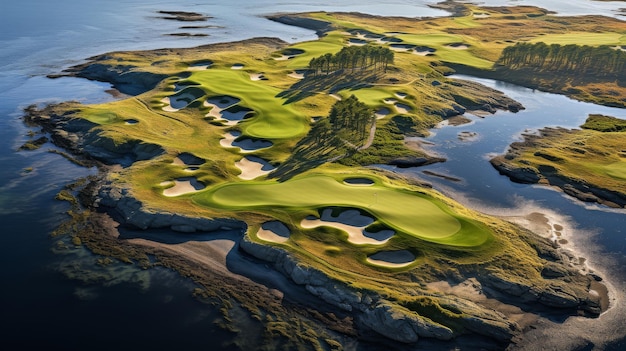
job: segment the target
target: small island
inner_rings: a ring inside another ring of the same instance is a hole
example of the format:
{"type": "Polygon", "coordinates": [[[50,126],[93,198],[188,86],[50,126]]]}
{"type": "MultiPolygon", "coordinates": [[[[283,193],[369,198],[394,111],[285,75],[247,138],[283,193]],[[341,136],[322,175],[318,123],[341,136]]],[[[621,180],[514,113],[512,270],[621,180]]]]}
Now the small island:
{"type": "Polygon", "coordinates": [[[626,207],[626,188],[624,184],[626,177],[626,120],[600,115],[590,115],[582,129],[572,130],[561,128],[544,128],[536,134],[524,134],[524,141],[513,143],[506,154],[491,159],[491,164],[503,174],[510,176],[512,180],[524,183],[537,183],[556,186],[566,193],[583,201],[601,203],[611,207],[622,208],[626,207]]]}
{"type": "MultiPolygon", "coordinates": [[[[386,18],[354,13],[308,13],[270,16],[271,20],[317,30],[319,40],[290,44],[272,37],[182,49],[105,53],[61,74],[109,82],[126,97],[109,103],[88,105],[72,102],[27,109],[26,121],[42,127],[45,135],[72,154],[74,161],[99,167],[99,174],[69,187],[60,198],[72,202],[71,220],[56,233],[67,233],[99,255],[147,267],[158,265],[170,267],[198,283],[197,297],[223,304],[227,330],[240,331],[232,315],[244,313],[263,323],[262,336],[279,339],[283,346],[310,345],[312,349],[343,349],[342,342],[352,338],[366,342],[444,348],[465,343],[488,349],[502,349],[522,336],[541,317],[598,316],[609,307],[607,289],[598,275],[565,256],[550,235],[561,226],[536,213],[536,232],[500,218],[472,210],[432,189],[427,183],[372,166],[384,164],[412,167],[444,161],[405,141],[405,136],[424,136],[438,123],[474,111],[487,118],[498,110],[519,111],[525,107],[500,92],[472,81],[447,77],[462,69],[497,74],[496,63],[508,63],[508,49],[528,40],[566,41],[571,30],[585,32],[593,21],[596,29],[593,41],[605,45],[622,45],[625,24],[605,18],[557,18],[536,7],[485,8],[454,3],[455,16],[434,19],[386,18]],[[225,263],[230,250],[239,250],[248,258],[252,278],[241,276],[225,263]],[[240,237],[235,244],[210,244],[196,237],[220,231],[239,231],[240,237]],[[282,290],[265,287],[261,268],[280,274],[282,290]]],[[[624,175],[623,160],[605,173],[624,175]]],[[[36,148],[39,134],[24,149],[36,148]]]]}

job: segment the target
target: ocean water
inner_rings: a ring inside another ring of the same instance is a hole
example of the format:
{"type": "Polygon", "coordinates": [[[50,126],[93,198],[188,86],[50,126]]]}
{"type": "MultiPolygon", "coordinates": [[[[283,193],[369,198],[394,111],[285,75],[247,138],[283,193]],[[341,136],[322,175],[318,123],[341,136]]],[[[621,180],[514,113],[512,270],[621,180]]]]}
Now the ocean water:
{"type": "MultiPolygon", "coordinates": [[[[114,2],[102,0],[16,1],[3,0],[0,4],[0,168],[0,298],[4,303],[0,341],[22,341],[24,346],[62,345],[69,349],[103,349],[121,346],[163,349],[178,346],[189,348],[209,347],[227,336],[212,324],[218,312],[200,304],[189,294],[194,285],[166,269],[143,271],[121,265],[102,273],[100,280],[88,284],[63,272],[81,273],[81,264],[93,265],[93,257],[83,250],[72,250],[66,254],[56,254],[59,239],[49,237],[51,232],[65,219],[66,205],[54,200],[55,193],[77,177],[93,174],[96,170],[77,167],[60,156],[47,152],[55,146],[48,144],[34,152],[18,152],[17,148],[26,140],[29,129],[21,121],[22,109],[29,105],[74,100],[90,103],[109,101],[114,98],[106,93],[109,85],[74,78],[48,79],[45,75],[57,73],[94,55],[117,50],[139,50],[169,47],[185,47],[264,36],[278,37],[290,42],[315,39],[312,31],[287,26],[267,20],[262,15],[284,12],[320,11],[356,11],[380,15],[422,16],[443,16],[447,13],[426,6],[437,1],[415,0],[374,1],[232,0],[228,2],[196,1],[123,0],[114,2]],[[159,10],[192,11],[211,16],[208,29],[180,29],[181,23],[157,18],[159,10]],[[207,35],[202,37],[182,37],[169,35],[183,32],[207,35]]],[[[440,190],[489,212],[512,212],[532,208],[549,209],[563,218],[583,237],[579,240],[605,271],[623,283],[626,246],[624,213],[595,206],[585,206],[547,188],[515,184],[500,176],[487,163],[488,155],[500,152],[524,130],[551,125],[577,126],[590,113],[605,113],[625,118],[624,110],[609,109],[491,81],[484,81],[522,102],[528,110],[517,114],[499,113],[466,126],[441,128],[429,139],[440,144],[434,151],[445,154],[450,162],[432,166],[432,170],[463,178],[459,185],[425,177],[440,190]],[[480,136],[476,142],[464,143],[456,140],[459,131],[475,131],[480,136]],[[478,162],[485,162],[485,167],[471,167],[478,162]]],[[[546,7],[563,15],[598,14],[623,18],[619,11],[624,3],[581,0],[573,1],[509,1],[490,0],[481,2],[491,6],[528,4],[546,7]]],[[[614,347],[626,347],[623,342],[614,347]]]]}

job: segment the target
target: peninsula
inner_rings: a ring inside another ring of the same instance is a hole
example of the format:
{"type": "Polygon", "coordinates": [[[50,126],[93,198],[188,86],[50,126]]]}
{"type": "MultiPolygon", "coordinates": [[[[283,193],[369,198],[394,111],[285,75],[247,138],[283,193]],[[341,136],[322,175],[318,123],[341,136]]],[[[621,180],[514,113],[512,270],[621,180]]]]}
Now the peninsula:
{"type": "MultiPolygon", "coordinates": [[[[80,162],[98,165],[101,173],[65,189],[58,198],[72,201],[71,220],[55,234],[70,235],[97,255],[147,267],[168,266],[197,282],[196,296],[221,306],[225,329],[245,333],[236,316],[244,315],[259,325],[258,340],[274,348],[341,349],[350,342],[447,349],[462,344],[481,349],[501,349],[521,339],[539,318],[597,317],[610,306],[603,278],[567,257],[549,235],[560,227],[539,214],[535,232],[508,221],[472,210],[432,189],[428,184],[373,166],[383,164],[415,167],[434,162],[446,162],[405,141],[406,136],[425,136],[438,122],[472,112],[488,117],[497,110],[519,111],[525,107],[502,93],[472,81],[447,77],[458,69],[491,72],[505,50],[522,41],[567,42],[572,30],[584,33],[593,25],[593,42],[600,45],[624,46],[624,22],[599,17],[557,18],[536,7],[484,8],[453,3],[458,15],[444,18],[385,18],[354,13],[308,13],[270,16],[271,20],[318,30],[319,40],[292,44],[270,37],[190,48],[106,53],[59,74],[109,82],[125,97],[110,103],[85,105],[74,101],[27,109],[26,121],[42,127],[45,134],[80,162]],[[228,263],[234,251],[247,263],[228,263]],[[225,240],[223,232],[239,232],[237,240],[225,240]]],[[[615,94],[597,96],[613,104],[615,94]]]]}

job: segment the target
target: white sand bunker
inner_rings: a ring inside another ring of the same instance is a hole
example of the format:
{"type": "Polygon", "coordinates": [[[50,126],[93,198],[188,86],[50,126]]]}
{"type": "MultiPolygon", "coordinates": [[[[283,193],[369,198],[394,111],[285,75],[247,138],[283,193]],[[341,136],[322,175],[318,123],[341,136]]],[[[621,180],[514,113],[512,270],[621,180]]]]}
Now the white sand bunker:
{"type": "Polygon", "coordinates": [[[231,69],[236,70],[240,70],[244,68],[244,64],[238,63],[236,63],[231,66],[231,69]]]}
{"type": "Polygon", "coordinates": [[[220,145],[225,148],[230,148],[235,147],[232,145],[236,138],[238,138],[241,134],[240,132],[234,131],[230,131],[232,132],[227,132],[224,136],[224,138],[220,140],[220,145]]]}
{"type": "Polygon", "coordinates": [[[204,61],[200,61],[192,63],[189,65],[188,70],[195,71],[201,70],[205,70],[209,68],[213,63],[214,62],[210,60],[206,60],[204,61]]]}
{"type": "Polygon", "coordinates": [[[395,99],[391,98],[387,98],[382,101],[386,104],[394,104],[398,101],[395,99]]]}
{"type": "Polygon", "coordinates": [[[429,47],[423,46],[419,46],[414,49],[414,53],[421,56],[428,56],[435,55],[433,54],[437,51],[434,49],[429,47]]]}
{"type": "Polygon", "coordinates": [[[398,268],[405,267],[411,264],[415,261],[416,257],[409,251],[405,250],[399,250],[395,251],[383,251],[372,255],[367,258],[367,262],[376,265],[385,267],[398,268]]]}
{"type": "Polygon", "coordinates": [[[211,111],[204,116],[211,117],[215,119],[224,121],[228,125],[235,125],[249,114],[254,112],[253,110],[242,107],[235,106],[240,102],[240,99],[229,96],[219,96],[207,99],[204,103],[204,107],[211,107],[211,111]]]}
{"type": "Polygon", "coordinates": [[[203,90],[199,88],[191,87],[182,90],[173,95],[164,98],[160,101],[166,104],[166,106],[162,107],[163,110],[169,112],[175,112],[186,107],[194,101],[200,98],[205,94],[203,90]]]}
{"type": "Polygon", "coordinates": [[[296,70],[294,71],[287,76],[297,79],[304,79],[306,74],[307,70],[296,70]]]}
{"type": "Polygon", "coordinates": [[[279,243],[283,243],[288,241],[290,237],[290,231],[286,225],[279,221],[270,221],[262,224],[260,228],[257,233],[257,237],[262,240],[272,242],[279,243]]]}
{"type": "Polygon", "coordinates": [[[474,13],[473,16],[475,18],[486,18],[490,17],[490,14],[488,13],[474,13]]]}
{"type": "Polygon", "coordinates": [[[391,230],[384,230],[374,233],[366,231],[365,228],[374,222],[373,218],[363,215],[357,210],[345,210],[336,217],[332,217],[332,209],[325,209],[320,219],[309,216],[301,221],[302,228],[310,229],[322,226],[330,226],[342,230],[348,234],[348,242],[355,244],[371,244],[378,245],[386,243],[396,233],[391,230]]]}
{"type": "Polygon", "coordinates": [[[190,153],[180,153],[173,161],[173,165],[184,166],[188,166],[184,171],[192,172],[197,170],[207,161],[190,153]]]}
{"type": "Polygon", "coordinates": [[[168,188],[163,191],[163,195],[169,197],[173,197],[197,192],[205,188],[204,184],[203,184],[195,178],[192,177],[188,178],[183,178],[177,179],[173,181],[168,181],[160,183],[161,186],[167,186],[172,184],[174,185],[168,188]]]}
{"type": "Polygon", "coordinates": [[[361,46],[367,44],[368,42],[367,40],[359,38],[350,38],[348,41],[348,45],[353,46],[361,46]]]}
{"type": "Polygon", "coordinates": [[[390,47],[390,49],[394,51],[405,52],[413,50],[417,46],[410,44],[392,44],[388,47],[390,47]]]}
{"type": "Polygon", "coordinates": [[[400,99],[405,99],[407,96],[407,94],[403,92],[396,92],[395,95],[397,97],[400,99]]]}
{"type": "Polygon", "coordinates": [[[236,147],[240,148],[240,152],[245,153],[253,152],[261,149],[270,147],[273,145],[272,142],[264,140],[255,140],[248,138],[237,140],[241,135],[241,133],[236,131],[232,131],[225,134],[223,139],[220,140],[220,146],[227,148],[232,148],[236,147]]]}
{"type": "Polygon", "coordinates": [[[330,94],[329,95],[339,101],[343,100],[341,99],[343,98],[339,95],[332,93],[330,94]]]}
{"type": "Polygon", "coordinates": [[[281,56],[273,58],[276,60],[279,61],[289,60],[299,55],[302,55],[305,51],[300,49],[290,48],[291,49],[286,49],[282,51],[281,56]]]}
{"type": "Polygon", "coordinates": [[[404,104],[397,103],[395,106],[395,107],[399,114],[400,113],[407,113],[413,109],[409,106],[404,104]]]}
{"type": "Polygon", "coordinates": [[[242,173],[238,177],[245,180],[251,180],[267,174],[273,170],[274,168],[269,162],[261,158],[253,156],[248,156],[243,158],[239,161],[235,162],[235,166],[240,169],[242,173]]]}
{"type": "Polygon", "coordinates": [[[139,121],[135,119],[126,119],[125,122],[126,125],[135,125],[135,124],[139,123],[139,121]]]}
{"type": "Polygon", "coordinates": [[[449,47],[447,48],[458,50],[465,50],[469,48],[469,45],[462,43],[453,43],[445,46],[449,47]]]}
{"type": "Polygon", "coordinates": [[[390,110],[387,108],[380,108],[375,112],[375,116],[377,119],[381,119],[384,118],[390,114],[390,110]]]}
{"type": "Polygon", "coordinates": [[[343,180],[345,184],[355,186],[370,186],[374,185],[374,181],[368,178],[347,178],[343,180]]]}
{"type": "Polygon", "coordinates": [[[261,72],[261,73],[250,74],[250,78],[253,82],[254,81],[269,80],[265,77],[264,73],[261,72]]]}

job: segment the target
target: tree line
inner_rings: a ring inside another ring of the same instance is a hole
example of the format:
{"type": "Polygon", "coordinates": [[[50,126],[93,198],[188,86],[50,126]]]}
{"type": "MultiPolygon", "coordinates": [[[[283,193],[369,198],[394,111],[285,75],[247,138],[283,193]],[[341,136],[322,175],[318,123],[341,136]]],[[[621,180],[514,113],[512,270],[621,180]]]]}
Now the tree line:
{"type": "Polygon", "coordinates": [[[353,95],[348,98],[339,101],[334,104],[327,118],[323,118],[316,122],[308,134],[296,144],[291,156],[271,173],[270,177],[283,181],[288,179],[299,173],[312,169],[327,162],[333,162],[351,155],[361,150],[366,144],[373,126],[376,122],[373,111],[353,95]]]}
{"type": "Polygon", "coordinates": [[[381,70],[386,71],[389,64],[393,64],[394,58],[394,52],[387,48],[379,46],[369,45],[363,46],[351,46],[342,48],[339,52],[333,55],[329,53],[322,56],[311,59],[309,63],[309,68],[313,73],[313,75],[327,75],[339,71],[352,70],[350,71],[361,70],[381,70]]]}
{"type": "Polygon", "coordinates": [[[549,45],[541,42],[535,44],[527,43],[519,43],[505,48],[497,63],[511,69],[534,68],[539,70],[593,75],[599,77],[623,79],[626,77],[625,69],[626,57],[626,52],[607,46],[591,47],[593,46],[570,44],[566,45],[554,44],[549,45]]]}

